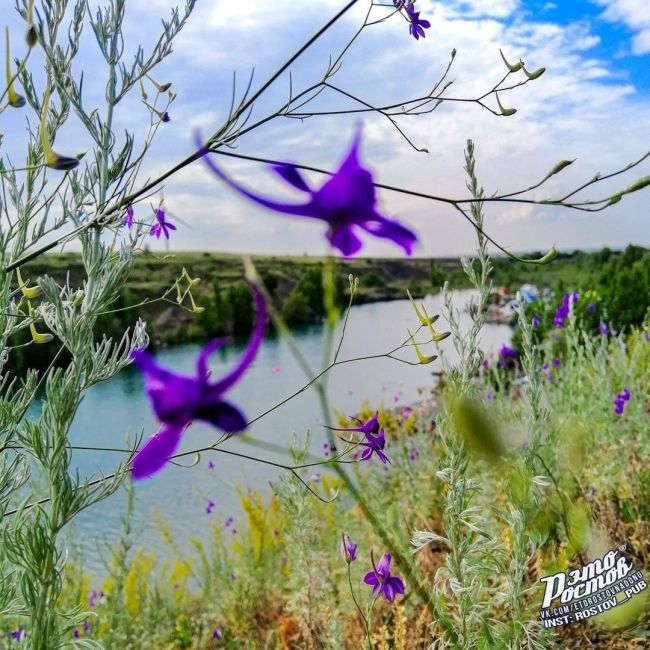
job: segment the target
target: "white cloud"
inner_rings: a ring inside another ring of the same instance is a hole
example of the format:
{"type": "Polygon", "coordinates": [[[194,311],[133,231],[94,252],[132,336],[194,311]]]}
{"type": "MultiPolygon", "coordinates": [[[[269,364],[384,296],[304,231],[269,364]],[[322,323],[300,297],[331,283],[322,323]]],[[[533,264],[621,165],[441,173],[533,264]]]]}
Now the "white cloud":
{"type": "Polygon", "coordinates": [[[607,20],[624,24],[635,33],[632,40],[632,50],[634,54],[641,55],[650,53],[650,2],[647,0],[593,0],[599,5],[605,7],[602,17],[607,20]]]}

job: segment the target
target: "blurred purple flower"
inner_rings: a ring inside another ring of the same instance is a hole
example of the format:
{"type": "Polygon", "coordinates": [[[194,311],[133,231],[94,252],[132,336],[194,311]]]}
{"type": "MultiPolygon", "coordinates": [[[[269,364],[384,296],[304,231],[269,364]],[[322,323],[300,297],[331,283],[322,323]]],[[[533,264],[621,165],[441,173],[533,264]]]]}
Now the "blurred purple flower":
{"type": "Polygon", "coordinates": [[[531,323],[533,328],[537,328],[538,327],[540,323],[540,319],[538,315],[536,314],[535,314],[532,319],[531,323]]]}
{"type": "Polygon", "coordinates": [[[21,642],[25,639],[26,635],[26,634],[22,626],[19,626],[19,627],[11,632],[11,638],[20,642],[21,642]]]}
{"type": "Polygon", "coordinates": [[[73,638],[78,638],[80,637],[79,630],[76,628],[74,628],[73,633],[73,638]]]}
{"type": "Polygon", "coordinates": [[[494,391],[491,390],[487,392],[486,396],[486,400],[489,401],[493,401],[495,396],[495,395],[494,391]]]}
{"type": "Polygon", "coordinates": [[[594,303],[590,303],[587,308],[587,310],[589,313],[593,313],[595,312],[597,308],[595,304],[594,303]]]}
{"type": "Polygon", "coordinates": [[[215,465],[213,461],[211,460],[209,461],[207,466],[209,470],[213,470],[215,467],[215,465]]]}
{"type": "Polygon", "coordinates": [[[205,345],[198,356],[196,376],[189,377],[177,374],[158,365],[152,357],[143,350],[135,350],[132,355],[135,363],[145,375],[147,393],[150,397],[155,415],[163,425],[160,431],[150,438],[135,456],[132,466],[132,477],[137,480],[154,474],[160,470],[177,448],[184,429],[195,419],[207,422],[229,433],[238,433],[247,427],[246,419],[237,407],[223,399],[224,394],[238,382],[252,363],[262,341],[266,323],[266,304],[262,293],[258,287],[251,284],[255,299],[257,317],[254,329],[246,349],[234,369],[213,383],[209,382],[208,357],[225,342],[220,338],[205,345]]]}
{"type": "Polygon", "coordinates": [[[419,457],[419,451],[414,447],[410,450],[409,454],[409,458],[411,462],[415,462],[419,457]]]}
{"type": "Polygon", "coordinates": [[[353,543],[348,535],[344,533],[339,549],[344,558],[346,562],[350,563],[356,560],[357,545],[353,543]]]}
{"type": "Polygon", "coordinates": [[[624,388],[621,392],[618,393],[614,401],[614,407],[615,413],[619,415],[623,415],[625,409],[625,405],[631,398],[631,393],[628,388],[624,388]]]}
{"type": "Polygon", "coordinates": [[[543,370],[545,371],[549,369],[550,368],[550,364],[549,362],[545,362],[542,367],[543,370]]]}
{"type": "Polygon", "coordinates": [[[326,442],[324,443],[323,444],[323,453],[325,458],[329,457],[330,452],[330,448],[328,443],[326,442]]]}
{"type": "Polygon", "coordinates": [[[486,356],[483,360],[482,365],[483,368],[486,369],[489,367],[489,360],[486,356]]]}
{"type": "Polygon", "coordinates": [[[150,235],[160,239],[161,233],[168,240],[170,236],[169,231],[171,230],[175,231],[177,226],[166,220],[166,216],[164,211],[161,207],[155,210],[155,216],[157,221],[158,222],[151,226],[150,235]]]}
{"type": "Polygon", "coordinates": [[[271,210],[286,214],[322,220],[328,225],[326,236],[331,245],[345,256],[355,255],[362,247],[362,242],[357,233],[359,229],[378,237],[387,239],[402,247],[409,256],[418,238],[414,233],[397,221],[386,218],[375,209],[376,197],[372,174],[359,164],[358,153],[361,135],[359,130],[346,157],[337,171],[317,190],[312,189],[297,168],[290,164],[273,165],[273,169],[288,183],[296,189],[310,196],[306,203],[292,204],[279,202],[264,198],[242,187],[225,175],[207,155],[208,151],[199,144],[205,161],[212,171],[235,190],[253,201],[271,210]]]}
{"type": "Polygon", "coordinates": [[[558,358],[554,358],[552,363],[555,368],[559,368],[561,365],[561,360],[558,358]]]}
{"type": "Polygon", "coordinates": [[[217,628],[215,628],[212,635],[212,638],[217,640],[222,638],[222,636],[221,631],[217,628]]]}
{"type": "Polygon", "coordinates": [[[126,225],[128,229],[132,228],[134,221],[134,211],[132,205],[128,205],[125,213],[123,217],[123,223],[126,225]]]}
{"type": "Polygon", "coordinates": [[[499,359],[500,357],[499,366],[501,369],[506,368],[509,360],[518,358],[517,350],[508,346],[503,344],[499,351],[499,359]]]}
{"type": "Polygon", "coordinates": [[[224,527],[228,528],[230,526],[234,523],[234,521],[233,517],[229,516],[226,520],[224,526],[224,527]]]}
{"type": "Polygon", "coordinates": [[[424,30],[430,28],[431,24],[428,20],[420,18],[420,12],[416,12],[414,5],[408,5],[406,9],[410,23],[409,28],[409,33],[418,41],[420,37],[425,38],[426,35],[424,30]]]}
{"type": "Polygon", "coordinates": [[[608,336],[609,330],[609,329],[606,323],[601,321],[600,325],[599,326],[599,331],[602,336],[608,336]]]}
{"type": "Polygon", "coordinates": [[[211,514],[216,504],[212,500],[208,500],[208,502],[205,509],[206,514],[209,515],[211,514]]]}
{"type": "Polygon", "coordinates": [[[97,603],[102,604],[105,599],[105,595],[103,591],[98,592],[93,590],[90,595],[88,599],[88,604],[91,609],[94,608],[97,603]]]}
{"type": "Polygon", "coordinates": [[[372,595],[376,596],[381,592],[385,599],[389,602],[393,602],[397,594],[403,594],[405,591],[405,586],[401,578],[395,576],[391,576],[390,569],[392,558],[391,554],[386,553],[382,557],[377,565],[373,567],[373,571],[368,572],[364,577],[364,582],[373,587],[372,595]]]}
{"type": "Polygon", "coordinates": [[[90,632],[91,627],[89,622],[88,619],[84,619],[83,626],[82,625],[83,629],[85,635],[88,635],[90,632]]]}

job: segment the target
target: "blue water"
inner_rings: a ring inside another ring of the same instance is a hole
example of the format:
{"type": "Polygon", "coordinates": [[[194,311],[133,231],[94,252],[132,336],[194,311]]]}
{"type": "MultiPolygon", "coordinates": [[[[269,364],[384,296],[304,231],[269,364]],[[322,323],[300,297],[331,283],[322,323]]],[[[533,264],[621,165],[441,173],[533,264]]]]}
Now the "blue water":
{"type": "MultiPolygon", "coordinates": [[[[188,469],[170,465],[154,478],[136,483],[133,523],[137,545],[151,549],[164,556],[169,553],[155,523],[157,513],[168,525],[181,549],[188,548],[191,537],[207,537],[211,517],[239,516],[237,488],[268,490],[270,481],[277,479],[282,470],[217,452],[202,456],[198,465],[188,469]],[[216,505],[211,516],[206,515],[205,507],[210,498],[216,505]],[[215,464],[214,470],[207,467],[209,459],[215,464]]],[[[90,389],[83,400],[71,432],[72,445],[122,447],[141,432],[148,436],[157,431],[139,371],[129,368],[113,379],[90,389]]],[[[353,415],[366,399],[374,407],[407,405],[421,399],[418,388],[431,388],[434,382],[433,371],[440,370],[439,360],[428,366],[409,366],[385,358],[345,364],[333,369],[329,376],[329,388],[332,407],[353,415]]],[[[249,419],[267,410],[304,385],[306,381],[286,342],[275,337],[264,342],[252,367],[229,395],[249,419]]],[[[407,327],[414,329],[418,324],[408,300],[354,306],[339,359],[386,353],[407,338],[407,327]]],[[[117,540],[126,506],[126,492],[122,491],[80,515],[70,533],[75,545],[83,547],[86,567],[97,576],[105,574],[102,559],[108,557],[108,548],[117,540]]],[[[314,451],[320,454],[325,437],[317,399],[313,390],[306,391],[255,423],[246,434],[256,439],[286,446],[294,432],[301,436],[311,430],[314,451]]],[[[74,451],[73,463],[82,475],[108,473],[114,470],[121,455],[116,452],[74,451]]],[[[315,326],[294,335],[303,357],[316,369],[322,362],[323,327],[315,326]]],[[[198,346],[187,345],[159,351],[159,362],[179,372],[193,373],[198,346]]],[[[215,441],[220,433],[206,425],[195,423],[187,430],[182,443],[183,450],[203,447],[215,441]]],[[[511,340],[511,329],[503,325],[487,325],[483,333],[483,348],[488,352],[511,340]]],[[[217,377],[237,359],[242,347],[230,347],[212,356],[212,375],[217,377]]],[[[289,458],[257,449],[234,437],[223,444],[223,449],[284,461],[289,458]]],[[[442,312],[441,297],[427,296],[425,303],[429,314],[442,312]]],[[[457,357],[449,338],[442,343],[448,363],[457,357]]],[[[455,304],[459,307],[468,299],[468,291],[458,291],[455,304]]],[[[408,349],[399,353],[406,359],[415,359],[414,352],[408,349]]],[[[461,310],[461,322],[468,323],[468,315],[461,310]]],[[[436,326],[444,330],[445,323],[442,317],[436,326]]]]}

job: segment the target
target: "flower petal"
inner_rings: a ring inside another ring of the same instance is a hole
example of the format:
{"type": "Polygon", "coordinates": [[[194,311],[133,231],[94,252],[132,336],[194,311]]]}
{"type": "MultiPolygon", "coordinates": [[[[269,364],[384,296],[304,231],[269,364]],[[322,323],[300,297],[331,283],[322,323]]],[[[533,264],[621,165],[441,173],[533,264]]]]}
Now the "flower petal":
{"type": "Polygon", "coordinates": [[[377,214],[375,219],[367,221],[359,225],[364,229],[375,236],[391,240],[396,244],[402,247],[408,255],[411,255],[414,246],[418,240],[414,232],[395,220],[390,220],[377,214]]]}
{"type": "Polygon", "coordinates": [[[197,360],[197,375],[200,380],[207,380],[209,375],[209,371],[207,363],[208,359],[212,354],[223,346],[226,342],[226,338],[217,338],[207,343],[202,349],[197,360]]]}
{"type": "Polygon", "coordinates": [[[151,476],[161,470],[169,458],[174,452],[178,446],[184,427],[171,424],[165,424],[161,430],[149,439],[141,449],[136,454],[132,463],[132,476],[134,480],[139,480],[151,476]]]}
{"type": "Polygon", "coordinates": [[[224,401],[208,407],[202,407],[196,410],[194,416],[198,419],[209,422],[228,433],[237,433],[243,431],[247,426],[247,420],[238,408],[229,402],[224,401]]]}
{"type": "Polygon", "coordinates": [[[382,556],[376,568],[377,572],[384,580],[390,577],[390,567],[392,559],[392,555],[387,553],[382,556]]]}
{"type": "Polygon", "coordinates": [[[364,576],[363,580],[366,584],[375,586],[379,584],[380,583],[379,579],[375,573],[374,571],[370,571],[364,576]]]}
{"type": "Polygon", "coordinates": [[[355,234],[352,226],[346,225],[337,227],[333,230],[328,230],[326,237],[334,248],[338,249],[344,256],[348,257],[353,255],[359,251],[362,247],[362,242],[355,234]]]}
{"type": "Polygon", "coordinates": [[[294,187],[299,190],[307,192],[311,191],[304,177],[298,168],[291,164],[284,163],[280,164],[272,165],[272,169],[286,181],[294,187]]]}
{"type": "Polygon", "coordinates": [[[254,295],[256,314],[256,322],[248,344],[244,352],[237,365],[227,374],[214,384],[208,386],[206,390],[202,405],[205,406],[221,401],[220,397],[224,393],[239,380],[252,363],[256,355],[262,341],[266,325],[267,315],[266,303],[263,295],[260,289],[255,284],[249,283],[254,295]]]}
{"type": "Polygon", "coordinates": [[[131,354],[134,362],[145,376],[146,390],[151,400],[154,411],[158,419],[162,422],[185,424],[191,419],[191,414],[198,405],[201,394],[201,385],[198,380],[174,373],[158,365],[153,358],[143,350],[136,350],[131,354]]]}

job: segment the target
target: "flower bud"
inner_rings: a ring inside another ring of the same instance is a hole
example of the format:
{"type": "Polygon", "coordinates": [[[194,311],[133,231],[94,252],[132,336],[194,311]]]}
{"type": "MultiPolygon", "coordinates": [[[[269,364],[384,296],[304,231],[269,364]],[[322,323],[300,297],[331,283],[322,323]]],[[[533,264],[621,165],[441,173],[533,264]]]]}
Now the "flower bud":
{"type": "Polygon", "coordinates": [[[534,71],[529,73],[522,65],[522,68],[525,74],[528,78],[529,80],[533,80],[537,79],[543,75],[545,71],[544,67],[539,68],[534,71]]]}
{"type": "Polygon", "coordinates": [[[10,41],[9,28],[6,26],[6,79],[8,103],[11,106],[15,108],[20,108],[24,106],[26,102],[24,98],[15,91],[13,83],[14,79],[12,74],[10,60],[10,41]]]}
{"type": "Polygon", "coordinates": [[[500,54],[502,59],[507,67],[511,73],[513,73],[517,72],[522,69],[523,65],[523,62],[521,61],[514,65],[511,65],[506,59],[501,49],[499,49],[500,54]]]}
{"type": "Polygon", "coordinates": [[[76,168],[79,164],[79,159],[60,155],[54,152],[50,143],[47,121],[47,117],[49,109],[50,95],[49,88],[46,88],[43,104],[41,108],[42,112],[41,119],[41,142],[46,166],[50,168],[62,171],[69,171],[76,168]]]}
{"type": "Polygon", "coordinates": [[[505,116],[509,116],[514,115],[517,111],[517,109],[513,108],[504,108],[501,103],[499,99],[498,94],[495,93],[496,100],[502,115],[505,116]]]}

